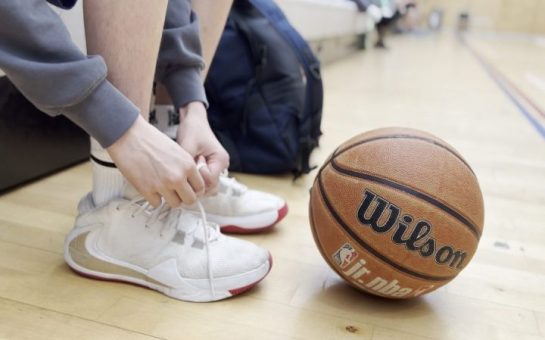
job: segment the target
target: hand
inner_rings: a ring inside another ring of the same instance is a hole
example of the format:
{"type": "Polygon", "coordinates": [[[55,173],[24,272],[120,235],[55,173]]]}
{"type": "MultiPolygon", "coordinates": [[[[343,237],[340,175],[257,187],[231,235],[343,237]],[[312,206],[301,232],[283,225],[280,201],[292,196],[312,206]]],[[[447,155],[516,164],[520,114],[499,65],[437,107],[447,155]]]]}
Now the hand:
{"type": "Polygon", "coordinates": [[[203,103],[199,102],[193,102],[180,109],[180,124],[177,135],[177,140],[181,147],[185,150],[197,161],[205,160],[207,166],[202,168],[200,172],[205,182],[207,194],[213,191],[217,186],[220,174],[229,167],[229,156],[217,139],[213,133],[208,122],[206,109],[203,103]]]}
{"type": "Polygon", "coordinates": [[[106,149],[119,169],[128,180],[148,201],[154,207],[160,206],[162,196],[170,207],[178,207],[181,203],[192,204],[196,201],[197,195],[203,193],[205,186],[204,181],[197,168],[193,157],[174,142],[139,116],[131,128],[117,141],[111,146],[106,149]]]}

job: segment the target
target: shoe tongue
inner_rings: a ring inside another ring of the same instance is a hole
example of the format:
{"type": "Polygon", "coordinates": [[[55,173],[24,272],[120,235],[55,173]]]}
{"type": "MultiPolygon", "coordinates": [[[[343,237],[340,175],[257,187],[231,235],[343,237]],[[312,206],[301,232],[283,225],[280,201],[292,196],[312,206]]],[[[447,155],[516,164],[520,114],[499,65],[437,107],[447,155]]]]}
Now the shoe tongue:
{"type": "Polygon", "coordinates": [[[204,232],[202,224],[200,217],[188,212],[183,212],[178,219],[178,229],[179,229],[187,233],[190,233],[194,235],[194,237],[204,240],[204,232]]]}

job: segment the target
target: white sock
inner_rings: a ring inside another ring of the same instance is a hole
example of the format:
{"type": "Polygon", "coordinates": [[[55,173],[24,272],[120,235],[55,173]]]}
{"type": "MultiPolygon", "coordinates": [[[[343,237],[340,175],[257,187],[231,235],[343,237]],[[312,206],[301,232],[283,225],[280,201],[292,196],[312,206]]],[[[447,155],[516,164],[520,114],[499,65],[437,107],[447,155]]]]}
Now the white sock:
{"type": "Polygon", "coordinates": [[[177,135],[177,131],[179,126],[180,120],[179,113],[176,112],[173,105],[155,105],[155,108],[150,115],[150,123],[162,132],[172,139],[176,139],[177,135]]]}
{"type": "Polygon", "coordinates": [[[93,187],[92,194],[95,205],[101,205],[115,198],[122,197],[125,189],[125,185],[126,181],[124,177],[117,168],[105,149],[93,138],[91,138],[91,158],[93,178],[93,187]]]}

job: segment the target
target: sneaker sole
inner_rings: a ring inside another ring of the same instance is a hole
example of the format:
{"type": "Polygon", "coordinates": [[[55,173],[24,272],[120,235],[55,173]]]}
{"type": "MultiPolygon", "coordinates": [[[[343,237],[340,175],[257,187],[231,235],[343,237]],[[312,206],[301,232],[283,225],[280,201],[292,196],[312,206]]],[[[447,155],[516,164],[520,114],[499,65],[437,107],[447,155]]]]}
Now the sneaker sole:
{"type": "Polygon", "coordinates": [[[196,299],[190,300],[186,298],[180,298],[178,294],[169,294],[169,292],[162,289],[158,289],[146,284],[135,282],[132,280],[126,280],[122,278],[108,278],[99,276],[95,274],[91,274],[75,268],[70,265],[69,266],[70,269],[77,274],[84,277],[100,281],[121,283],[128,284],[149,289],[154,290],[179,300],[193,302],[211,302],[218,301],[226,299],[240,295],[249,291],[262,281],[270,272],[272,268],[273,264],[272,256],[269,252],[269,269],[263,277],[257,281],[248,285],[242,287],[229,290],[229,296],[213,299],[206,300],[202,299],[196,299]]]}
{"type": "MultiPolygon", "coordinates": [[[[237,234],[252,234],[270,231],[282,220],[285,218],[288,213],[289,209],[286,203],[282,208],[277,211],[275,220],[271,224],[271,222],[266,222],[265,226],[258,227],[254,227],[244,226],[246,217],[238,218],[241,220],[235,224],[223,225],[220,224],[222,232],[226,233],[237,234]]],[[[252,219],[256,219],[256,216],[260,215],[255,215],[250,217],[252,219]]],[[[270,221],[271,218],[267,219],[270,221]]]]}
{"type": "MultiPolygon", "coordinates": [[[[172,288],[161,283],[146,275],[144,270],[135,270],[134,266],[123,266],[117,263],[103,263],[106,261],[101,260],[102,266],[111,267],[115,267],[118,273],[110,272],[102,272],[91,270],[80,265],[74,260],[70,250],[70,245],[79,235],[79,233],[75,235],[69,235],[65,247],[64,257],[67,264],[73,271],[82,276],[98,280],[104,281],[126,283],[158,291],[168,296],[179,300],[193,302],[209,302],[223,300],[243,293],[251,289],[265,278],[272,268],[272,257],[269,252],[267,261],[260,266],[251,271],[241,274],[225,278],[219,278],[215,281],[236,281],[244,276],[252,276],[256,278],[250,283],[240,287],[221,290],[217,290],[213,296],[209,289],[196,288],[195,285],[187,284],[192,291],[188,292],[188,289],[172,288]],[[121,274],[118,272],[125,272],[125,274],[121,274]]],[[[206,279],[197,281],[209,281],[206,279]]]]}

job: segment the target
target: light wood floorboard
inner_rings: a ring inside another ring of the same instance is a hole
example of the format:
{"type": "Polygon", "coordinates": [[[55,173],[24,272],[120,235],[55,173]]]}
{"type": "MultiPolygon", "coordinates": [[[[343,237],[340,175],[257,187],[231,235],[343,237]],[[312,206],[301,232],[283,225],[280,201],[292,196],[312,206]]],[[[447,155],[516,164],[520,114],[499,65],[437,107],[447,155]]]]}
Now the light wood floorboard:
{"type": "MultiPolygon", "coordinates": [[[[313,164],[320,164],[341,142],[358,133],[383,126],[406,126],[426,130],[439,136],[458,149],[473,167],[481,183],[486,205],[486,225],[479,250],[471,264],[448,286],[418,300],[402,302],[393,302],[371,297],[350,288],[325,264],[315,246],[310,232],[307,212],[308,194],[315,173],[292,183],[290,176],[265,176],[237,175],[238,179],[249,186],[285,196],[290,206],[290,213],[274,232],[245,238],[270,249],[274,257],[274,267],[268,278],[249,293],[228,301],[209,304],[193,304],[173,300],[152,291],[129,285],[90,280],[74,274],[63,262],[62,250],[63,238],[72,226],[77,201],[90,187],[90,165],[84,164],[0,196],[0,339],[140,339],[152,338],[175,339],[416,339],[545,339],[545,141],[484,71],[467,49],[449,34],[390,38],[391,51],[366,51],[324,68],[326,99],[321,147],[313,154],[313,164]]],[[[539,105],[545,108],[545,97],[539,86],[539,79],[545,79],[545,47],[536,42],[475,35],[468,41],[539,105]]]]}

